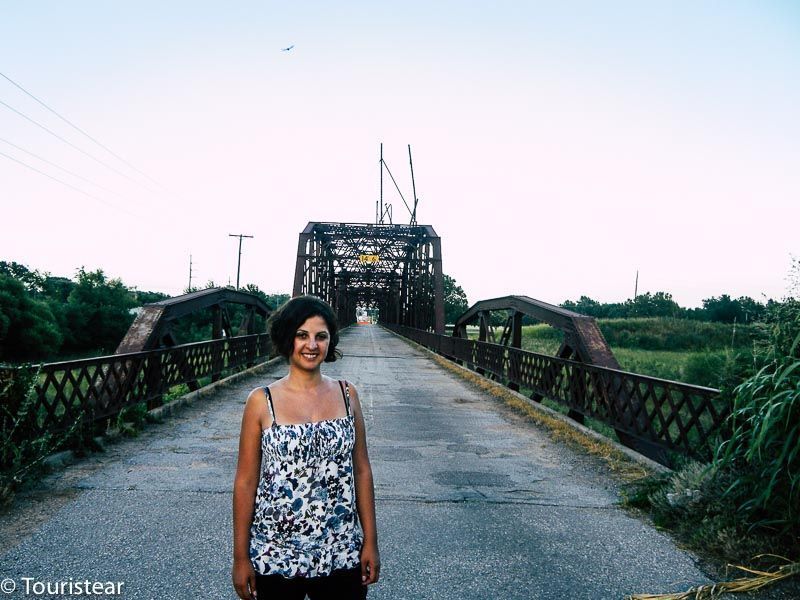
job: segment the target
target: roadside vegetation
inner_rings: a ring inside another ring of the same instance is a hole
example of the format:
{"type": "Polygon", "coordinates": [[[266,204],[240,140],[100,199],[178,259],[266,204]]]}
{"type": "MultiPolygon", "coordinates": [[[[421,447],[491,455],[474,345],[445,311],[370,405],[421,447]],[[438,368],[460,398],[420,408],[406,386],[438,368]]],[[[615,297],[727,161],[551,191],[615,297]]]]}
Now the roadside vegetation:
{"type": "MultiPolygon", "coordinates": [[[[628,319],[598,319],[598,325],[623,370],[702,386],[720,388],[730,384],[731,378],[753,367],[753,348],[766,338],[766,327],[764,323],[737,326],[725,323],[704,322],[664,317],[644,317],[628,319]]],[[[556,353],[563,339],[562,332],[544,324],[523,326],[522,346],[525,350],[552,355],[556,353]]]]}
{"type": "MultiPolygon", "coordinates": [[[[127,286],[119,279],[108,277],[102,270],[88,271],[82,267],[78,269],[73,279],[39,272],[18,263],[0,261],[0,364],[18,364],[26,362],[51,362],[112,354],[133,322],[137,307],[169,298],[166,293],[142,291],[127,286]]],[[[180,344],[210,339],[211,335],[212,314],[210,310],[187,316],[176,324],[173,334],[180,344]]],[[[274,308],[289,299],[289,294],[265,294],[256,285],[248,284],[241,289],[257,295],[274,308]]],[[[245,309],[237,305],[229,308],[231,320],[235,327],[245,309]]],[[[205,287],[218,287],[212,280],[205,287]]],[[[197,291],[198,287],[184,292],[197,291]]]]}
{"type": "Polygon", "coordinates": [[[714,458],[710,464],[686,463],[669,475],[642,480],[628,490],[627,503],[648,510],[657,525],[670,529],[690,547],[729,562],[745,563],[754,566],[792,564],[793,574],[799,573],[800,547],[800,301],[789,300],[767,315],[767,339],[756,347],[754,354],[754,371],[732,390],[732,414],[728,421],[729,436],[718,441],[714,458]]]}
{"type": "MultiPolygon", "coordinates": [[[[84,423],[80,413],[67,430],[41,435],[39,426],[45,417],[47,408],[36,400],[35,385],[44,379],[37,364],[112,354],[133,322],[137,307],[170,297],[159,292],[142,292],[127,286],[119,279],[109,278],[102,270],[90,271],[80,268],[73,279],[37,272],[17,263],[0,261],[0,405],[0,506],[8,502],[17,488],[43,471],[45,458],[60,450],[68,449],[79,455],[100,449],[94,438],[102,435],[135,436],[151,418],[144,403],[126,407],[116,417],[93,423],[84,423]]],[[[213,315],[210,311],[202,311],[179,320],[173,328],[173,334],[180,344],[210,339],[213,315]]],[[[257,295],[273,308],[289,299],[289,294],[267,295],[254,285],[246,285],[243,290],[257,295]]],[[[167,391],[162,400],[166,402],[188,392],[187,385],[178,385],[167,391]]],[[[234,328],[240,322],[244,307],[229,306],[229,315],[234,328]]],[[[86,379],[78,381],[83,390],[90,385],[86,379]]],[[[265,327],[263,320],[255,325],[263,331],[265,327]]],[[[204,377],[199,383],[204,386],[210,380],[204,377]]],[[[212,281],[206,287],[217,287],[212,281]]],[[[64,385],[79,385],[73,381],[64,385]]]]}
{"type": "MultiPolygon", "coordinates": [[[[670,473],[646,476],[625,486],[625,504],[648,511],[656,525],[672,531],[684,544],[720,565],[736,563],[760,570],[760,579],[731,583],[730,589],[751,590],[757,584],[800,574],[800,345],[800,274],[800,262],[795,261],[788,298],[761,304],[748,298],[732,299],[726,296],[705,300],[701,309],[682,309],[664,292],[606,306],[585,297],[561,306],[594,317],[623,370],[719,389],[721,401],[731,406],[731,414],[715,444],[712,462],[705,464],[684,460],[670,473]]],[[[557,354],[564,335],[553,327],[528,321],[523,327],[522,346],[525,350],[551,355],[557,354]]],[[[586,422],[591,427],[612,437],[614,432],[602,424],[586,422]]],[[[505,315],[493,315],[495,327],[503,325],[505,315]]],[[[699,590],[697,597],[707,598],[709,590],[699,590]]],[[[477,327],[470,327],[469,337],[477,337],[477,327]]]]}

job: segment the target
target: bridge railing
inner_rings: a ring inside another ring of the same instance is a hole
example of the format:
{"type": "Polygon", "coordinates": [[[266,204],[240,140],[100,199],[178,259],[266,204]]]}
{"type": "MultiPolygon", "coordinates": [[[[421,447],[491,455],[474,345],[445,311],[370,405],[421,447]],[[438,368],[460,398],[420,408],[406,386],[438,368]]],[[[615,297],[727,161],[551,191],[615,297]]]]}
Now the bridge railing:
{"type": "MultiPolygon", "coordinates": [[[[252,335],[207,341],[147,351],[44,364],[40,366],[34,392],[35,396],[27,412],[30,433],[35,436],[66,431],[78,420],[85,424],[116,416],[126,407],[145,402],[151,407],[157,405],[165,392],[178,384],[189,384],[190,388],[197,389],[199,379],[209,377],[214,381],[224,373],[241,367],[250,366],[269,359],[271,345],[267,334],[252,335]]],[[[17,368],[3,369],[2,378],[13,377],[17,368]]]]}
{"type": "Polygon", "coordinates": [[[715,439],[719,434],[730,409],[720,397],[719,390],[666,380],[593,365],[484,342],[441,335],[402,326],[383,324],[389,329],[512,388],[528,393],[534,399],[546,398],[582,415],[596,420],[636,438],[656,445],[667,451],[678,452],[702,460],[710,459],[715,439]]]}

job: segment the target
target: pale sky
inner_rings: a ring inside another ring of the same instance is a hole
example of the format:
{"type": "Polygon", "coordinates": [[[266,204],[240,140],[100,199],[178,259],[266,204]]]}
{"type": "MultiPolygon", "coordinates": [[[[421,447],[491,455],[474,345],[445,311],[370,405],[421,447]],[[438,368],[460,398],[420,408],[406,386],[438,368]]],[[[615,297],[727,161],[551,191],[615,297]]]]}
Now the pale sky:
{"type": "MultiPolygon", "coordinates": [[[[640,292],[669,291],[684,307],[721,294],[781,298],[792,258],[800,254],[800,3],[787,1],[533,2],[137,2],[0,0],[0,71],[136,167],[131,169],[0,77],[0,100],[92,155],[91,159],[0,103],[0,260],[13,260],[56,275],[73,276],[78,267],[99,268],[139,289],[179,294],[188,282],[189,255],[193,255],[195,284],[235,282],[237,243],[228,233],[255,235],[243,245],[242,283],[255,283],[267,292],[291,292],[298,235],[308,221],[373,222],[379,190],[378,145],[407,198],[412,196],[406,144],[412,144],[420,223],[432,225],[442,238],[444,270],[463,286],[470,301],[519,293],[553,303],[586,295],[605,302],[631,298],[638,268],[640,292]],[[93,199],[10,160],[8,155],[84,191],[93,199]]],[[[393,204],[394,222],[408,223],[408,213],[387,180],[384,197],[393,204]]]]}

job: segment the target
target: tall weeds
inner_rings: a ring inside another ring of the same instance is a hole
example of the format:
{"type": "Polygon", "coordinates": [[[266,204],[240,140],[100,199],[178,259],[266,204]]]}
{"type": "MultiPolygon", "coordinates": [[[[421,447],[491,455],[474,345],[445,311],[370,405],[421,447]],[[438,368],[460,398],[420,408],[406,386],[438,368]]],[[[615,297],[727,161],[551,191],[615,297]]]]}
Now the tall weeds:
{"type": "MultiPolygon", "coordinates": [[[[738,486],[749,490],[748,498],[738,509],[753,529],[771,531],[780,538],[796,542],[800,536],[800,333],[795,335],[788,350],[781,347],[792,324],[778,323],[773,345],[769,350],[764,366],[754,375],[736,388],[731,423],[731,437],[719,446],[715,462],[717,469],[734,471],[738,475],[726,493],[731,494],[738,486]]],[[[800,320],[794,329],[800,329],[800,320]]]]}
{"type": "Polygon", "coordinates": [[[714,459],[710,465],[687,464],[662,480],[646,482],[630,494],[630,503],[649,506],[657,523],[674,530],[693,546],[728,560],[745,561],[759,553],[770,552],[796,558],[800,555],[800,301],[788,301],[771,315],[769,340],[756,352],[757,370],[732,390],[732,412],[726,425],[726,438],[718,443],[714,459]]]}
{"type": "Polygon", "coordinates": [[[67,431],[56,434],[38,434],[36,408],[37,404],[34,385],[38,376],[38,368],[22,368],[0,371],[0,505],[7,503],[12,497],[15,489],[41,465],[44,459],[64,444],[79,429],[81,419],[76,420],[67,431]]]}

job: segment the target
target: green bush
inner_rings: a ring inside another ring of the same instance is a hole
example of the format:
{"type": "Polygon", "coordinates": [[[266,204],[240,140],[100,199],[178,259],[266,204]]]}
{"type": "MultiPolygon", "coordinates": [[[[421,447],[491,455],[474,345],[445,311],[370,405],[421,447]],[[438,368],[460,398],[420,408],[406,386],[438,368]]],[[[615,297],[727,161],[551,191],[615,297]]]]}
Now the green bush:
{"type": "MultiPolygon", "coordinates": [[[[800,302],[790,300],[775,308],[768,318],[770,336],[767,344],[757,346],[756,356],[726,355],[724,364],[715,364],[727,378],[720,387],[731,386],[753,360],[760,369],[740,383],[731,388],[733,407],[724,429],[726,438],[718,442],[714,459],[710,465],[687,464],[679,468],[669,477],[645,482],[631,492],[628,502],[648,505],[657,524],[673,529],[692,545],[717,554],[728,560],[746,560],[759,553],[773,553],[796,558],[800,553],[800,302]]],[[[723,359],[709,358],[709,363],[723,359]]]]}
{"type": "Polygon", "coordinates": [[[8,502],[13,495],[15,489],[39,467],[45,458],[64,444],[80,423],[79,418],[69,431],[58,434],[40,434],[37,426],[36,401],[34,386],[38,376],[38,369],[28,367],[0,370],[0,505],[8,502]]]}
{"type": "Polygon", "coordinates": [[[800,359],[794,356],[800,340],[798,334],[788,356],[773,356],[759,372],[736,388],[731,419],[732,437],[720,445],[717,461],[718,469],[734,471],[738,475],[728,492],[740,487],[749,490],[748,499],[740,505],[740,510],[753,527],[774,531],[776,535],[796,540],[800,537],[800,359]]]}
{"type": "Polygon", "coordinates": [[[702,548],[705,552],[733,561],[747,561],[759,553],[778,551],[780,547],[774,544],[771,536],[750,531],[749,524],[742,520],[737,513],[738,504],[747,500],[747,490],[734,488],[730,494],[723,493],[734,484],[735,479],[730,471],[721,471],[712,466],[695,463],[687,463],[667,477],[662,477],[644,484],[639,484],[641,488],[638,500],[650,508],[655,524],[674,531],[693,547],[702,548]]]}
{"type": "Polygon", "coordinates": [[[146,402],[140,402],[124,408],[118,413],[116,420],[116,427],[121,434],[127,437],[136,437],[146,421],[147,410],[147,406],[146,402]]]}
{"type": "Polygon", "coordinates": [[[753,352],[749,349],[741,349],[735,351],[731,350],[691,353],[688,357],[682,373],[682,381],[698,385],[720,389],[725,397],[731,398],[734,388],[742,382],[753,371],[753,352]]]}
{"type": "Polygon", "coordinates": [[[751,348],[754,343],[764,338],[763,325],[737,325],[670,318],[657,317],[651,318],[606,319],[598,320],[598,324],[608,344],[613,347],[636,348],[647,350],[694,351],[720,350],[733,347],[743,349],[751,348]]]}

